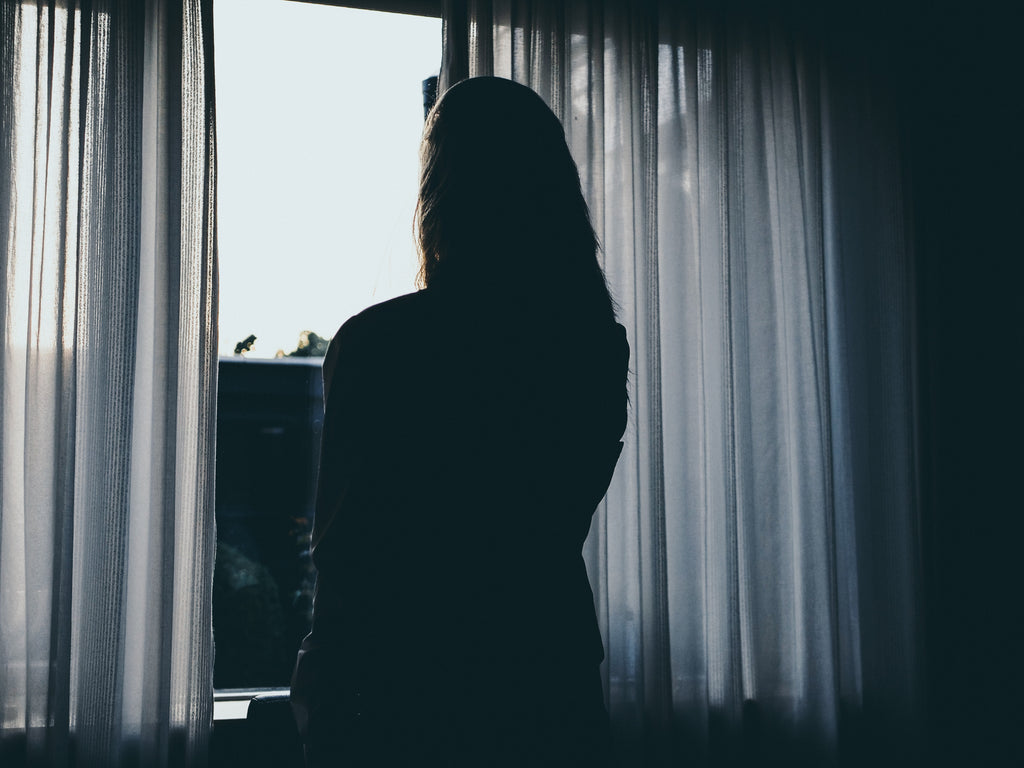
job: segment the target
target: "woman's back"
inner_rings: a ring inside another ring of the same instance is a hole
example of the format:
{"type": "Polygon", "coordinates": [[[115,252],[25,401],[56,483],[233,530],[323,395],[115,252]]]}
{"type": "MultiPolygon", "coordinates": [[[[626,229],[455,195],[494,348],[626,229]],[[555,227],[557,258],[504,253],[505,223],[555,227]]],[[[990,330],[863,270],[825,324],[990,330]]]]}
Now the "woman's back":
{"type": "MultiPolygon", "coordinates": [[[[428,289],[378,306],[352,319],[339,333],[324,375],[330,377],[314,549],[319,582],[313,631],[303,647],[311,654],[329,654],[316,667],[356,697],[347,704],[356,735],[369,718],[435,732],[449,738],[478,740],[491,730],[512,728],[525,737],[547,702],[571,696],[578,711],[581,683],[592,708],[601,691],[588,676],[603,654],[581,551],[593,511],[608,485],[625,423],[625,381],[628,350],[621,326],[581,329],[553,328],[528,316],[514,316],[501,301],[428,289]],[[460,717],[465,727],[445,727],[435,717],[460,717]]],[[[468,753],[449,745],[448,756],[468,753]]],[[[552,750],[554,733],[542,738],[552,750]]]]}

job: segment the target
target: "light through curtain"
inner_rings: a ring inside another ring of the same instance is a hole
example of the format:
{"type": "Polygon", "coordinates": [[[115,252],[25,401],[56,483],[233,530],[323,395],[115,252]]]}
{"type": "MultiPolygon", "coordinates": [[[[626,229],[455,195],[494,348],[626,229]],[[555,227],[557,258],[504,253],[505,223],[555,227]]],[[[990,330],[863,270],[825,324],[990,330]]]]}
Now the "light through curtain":
{"type": "Polygon", "coordinates": [[[216,390],[216,276],[214,260],[214,157],[211,16],[210,0],[1,1],[0,126],[0,276],[0,361],[0,763],[16,765],[159,765],[204,763],[212,713],[213,408],[216,390]]]}
{"type": "Polygon", "coordinates": [[[769,12],[725,13],[705,4],[448,0],[445,5],[443,87],[469,75],[498,75],[524,82],[541,94],[563,122],[604,251],[604,266],[632,345],[631,422],[616,476],[594,523],[585,551],[606,643],[606,693],[624,765],[832,764],[853,761],[899,762],[920,753],[921,688],[915,425],[912,254],[906,235],[898,121],[855,56],[832,55],[812,22],[769,12]]]}

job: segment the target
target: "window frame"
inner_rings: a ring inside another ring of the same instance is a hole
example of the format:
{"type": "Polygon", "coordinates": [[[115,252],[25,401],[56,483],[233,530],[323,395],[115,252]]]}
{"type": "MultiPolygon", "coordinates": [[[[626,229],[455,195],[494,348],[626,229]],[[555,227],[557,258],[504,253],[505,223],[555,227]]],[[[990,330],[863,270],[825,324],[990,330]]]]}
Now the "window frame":
{"type": "Polygon", "coordinates": [[[299,2],[384,12],[399,13],[411,15],[441,18],[443,5],[442,0],[365,0],[361,2],[348,0],[286,0],[290,2],[299,2]]]}
{"type": "MultiPolygon", "coordinates": [[[[396,13],[426,17],[442,18],[443,0],[364,0],[360,1],[344,0],[282,0],[282,2],[290,2],[314,4],[391,13],[396,13]]],[[[252,699],[261,694],[289,692],[290,687],[251,687],[253,688],[213,689],[213,719],[214,723],[246,719],[248,707],[252,699]]]]}

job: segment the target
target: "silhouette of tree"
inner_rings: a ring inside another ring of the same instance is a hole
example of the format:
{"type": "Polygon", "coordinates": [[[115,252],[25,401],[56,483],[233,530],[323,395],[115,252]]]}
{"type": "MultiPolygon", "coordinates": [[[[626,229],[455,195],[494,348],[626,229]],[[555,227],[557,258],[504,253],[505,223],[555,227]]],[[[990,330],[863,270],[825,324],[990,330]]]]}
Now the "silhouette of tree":
{"type": "Polygon", "coordinates": [[[247,352],[250,352],[257,338],[256,336],[251,334],[245,339],[239,342],[235,345],[234,354],[237,355],[242,355],[247,352]]]}
{"type": "Polygon", "coordinates": [[[330,339],[325,339],[312,331],[306,330],[300,333],[297,349],[284,354],[283,350],[278,350],[275,357],[321,357],[325,356],[330,339]]]}

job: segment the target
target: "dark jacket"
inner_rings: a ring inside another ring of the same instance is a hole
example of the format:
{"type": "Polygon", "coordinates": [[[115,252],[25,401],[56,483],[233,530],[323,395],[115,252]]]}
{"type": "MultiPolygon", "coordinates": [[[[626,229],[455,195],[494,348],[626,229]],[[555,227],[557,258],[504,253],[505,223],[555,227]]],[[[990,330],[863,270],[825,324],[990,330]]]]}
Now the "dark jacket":
{"type": "MultiPolygon", "coordinates": [[[[625,427],[628,348],[622,326],[538,313],[513,299],[430,289],[378,304],[346,322],[332,341],[323,367],[326,405],[312,555],[318,573],[313,625],[299,655],[291,693],[301,728],[311,744],[330,732],[384,728],[394,735],[422,725],[448,756],[464,748],[459,732],[490,740],[538,699],[574,698],[583,686],[594,705],[593,679],[604,653],[581,551],[593,513],[611,479],[625,427]]],[[[430,762],[421,753],[408,760],[430,762]]]]}

